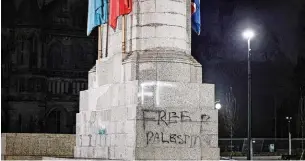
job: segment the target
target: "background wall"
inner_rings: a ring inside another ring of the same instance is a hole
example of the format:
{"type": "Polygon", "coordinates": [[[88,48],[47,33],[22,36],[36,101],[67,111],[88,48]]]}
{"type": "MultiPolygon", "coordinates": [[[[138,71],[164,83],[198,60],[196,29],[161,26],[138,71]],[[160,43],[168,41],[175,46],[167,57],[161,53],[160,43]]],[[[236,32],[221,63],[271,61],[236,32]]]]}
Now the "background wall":
{"type": "Polygon", "coordinates": [[[32,160],[42,159],[42,157],[50,156],[55,157],[73,157],[73,152],[75,144],[75,135],[69,134],[43,134],[21,133],[1,133],[1,159],[10,160],[32,160]]]}

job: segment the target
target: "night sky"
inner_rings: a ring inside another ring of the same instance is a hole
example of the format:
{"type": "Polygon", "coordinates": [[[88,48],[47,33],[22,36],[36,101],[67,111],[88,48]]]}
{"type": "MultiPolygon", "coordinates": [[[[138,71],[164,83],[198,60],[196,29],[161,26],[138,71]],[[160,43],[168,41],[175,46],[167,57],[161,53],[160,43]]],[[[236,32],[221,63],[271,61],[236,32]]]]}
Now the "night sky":
{"type": "MultiPolygon", "coordinates": [[[[203,0],[201,4],[202,28],[203,32],[200,36],[192,35],[192,55],[203,65],[203,76],[204,82],[216,84],[216,98],[224,103],[229,87],[233,87],[233,92],[237,100],[239,123],[236,133],[236,137],[246,137],[247,131],[247,41],[243,39],[242,32],[246,29],[251,27],[257,34],[251,42],[252,56],[252,109],[253,137],[282,137],[286,137],[287,129],[287,122],[284,118],[288,115],[295,117],[292,127],[297,131],[297,119],[298,103],[300,96],[300,88],[304,83],[304,77],[305,73],[303,60],[305,55],[302,45],[305,45],[304,40],[304,23],[305,19],[304,10],[305,1],[299,0],[286,1],[270,0],[222,0],[218,1],[210,0],[203,0]],[[277,126],[276,134],[274,126],[277,126]],[[275,124],[275,115],[277,120],[275,124]]],[[[220,118],[220,137],[228,137],[228,132],[221,130],[222,122],[220,118]]],[[[294,131],[293,136],[298,137],[294,131]]]]}

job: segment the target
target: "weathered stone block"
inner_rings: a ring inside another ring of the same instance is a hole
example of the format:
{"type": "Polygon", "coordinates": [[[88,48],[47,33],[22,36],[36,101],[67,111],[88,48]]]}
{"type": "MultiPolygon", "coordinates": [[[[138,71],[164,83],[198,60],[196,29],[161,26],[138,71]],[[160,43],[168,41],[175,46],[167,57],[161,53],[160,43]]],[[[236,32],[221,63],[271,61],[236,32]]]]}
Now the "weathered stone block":
{"type": "Polygon", "coordinates": [[[136,143],[136,137],[135,133],[131,133],[133,134],[126,134],[127,139],[126,137],[126,143],[127,147],[135,147],[136,143]]]}
{"type": "Polygon", "coordinates": [[[122,146],[115,146],[117,147],[112,146],[110,147],[109,148],[110,152],[108,153],[110,154],[109,159],[122,159],[126,158],[126,147],[122,146]]]}
{"type": "Polygon", "coordinates": [[[80,151],[80,157],[83,158],[88,158],[89,154],[88,147],[79,147],[80,151]]]}
{"type": "Polygon", "coordinates": [[[137,82],[127,82],[125,86],[125,105],[136,104],[137,104],[137,98],[138,86],[137,82]]]}
{"type": "Polygon", "coordinates": [[[157,62],[152,62],[148,63],[140,63],[139,66],[139,79],[144,80],[155,80],[157,77],[157,62]]]}
{"type": "Polygon", "coordinates": [[[126,98],[125,93],[126,95],[125,88],[125,84],[121,84],[119,87],[119,106],[124,106],[125,104],[125,96],[126,98]]]}
{"type": "Polygon", "coordinates": [[[205,132],[203,133],[207,135],[208,134],[218,134],[218,123],[216,122],[208,122],[210,123],[205,123],[202,127],[202,131],[205,132]]]}
{"type": "MultiPolygon", "coordinates": [[[[183,51],[187,50],[186,49],[186,45],[187,45],[186,41],[182,39],[172,38],[148,38],[150,39],[144,38],[138,38],[132,40],[136,42],[132,44],[132,50],[150,50],[165,49],[175,49],[183,51]],[[168,40],[170,39],[171,41],[169,42],[168,40]]],[[[140,35],[139,37],[141,37],[140,35]]]]}
{"type": "Polygon", "coordinates": [[[135,80],[135,74],[134,74],[136,69],[135,64],[136,63],[134,63],[128,62],[130,63],[125,63],[124,66],[124,77],[123,81],[125,82],[133,80],[135,80]]]}
{"type": "Polygon", "coordinates": [[[81,154],[80,147],[76,145],[74,148],[74,157],[80,158],[79,157],[81,156],[80,152],[81,154]]]}
{"type": "Polygon", "coordinates": [[[127,138],[127,134],[112,134],[111,137],[111,146],[122,146],[126,147],[127,146],[126,142],[127,138]]]}
{"type": "Polygon", "coordinates": [[[81,91],[80,93],[80,97],[79,110],[82,111],[87,111],[89,106],[88,99],[89,101],[88,95],[88,91],[81,91]]]}
{"type": "Polygon", "coordinates": [[[200,108],[199,113],[203,114],[207,116],[208,116],[209,119],[206,121],[211,122],[218,122],[218,110],[213,107],[202,107],[204,108],[200,108]]]}
{"type": "Polygon", "coordinates": [[[117,133],[122,134],[126,133],[125,129],[126,125],[126,121],[119,121],[117,122],[116,131],[117,133]]]}
{"type": "Polygon", "coordinates": [[[148,147],[144,148],[140,147],[136,147],[135,150],[135,159],[138,160],[154,160],[155,158],[155,152],[156,148],[152,147],[148,147]]]}
{"type": "Polygon", "coordinates": [[[94,71],[95,72],[91,71],[91,73],[89,70],[88,79],[88,89],[95,88],[97,87],[96,72],[94,71]]]}
{"type": "Polygon", "coordinates": [[[129,146],[127,147],[126,148],[126,159],[129,160],[135,160],[135,150],[133,146],[129,146]]]}
{"type": "Polygon", "coordinates": [[[133,11],[133,13],[144,13],[155,12],[155,0],[149,0],[141,1],[138,0],[134,1],[134,3],[133,7],[139,8],[138,9],[133,11]]]}
{"type": "Polygon", "coordinates": [[[81,115],[82,114],[78,113],[76,115],[76,121],[77,123],[81,123],[81,115]]]}
{"type": "MultiPolygon", "coordinates": [[[[41,154],[38,154],[42,156],[43,156],[47,154],[47,146],[46,146],[48,142],[48,138],[46,137],[40,137],[39,139],[39,143],[40,147],[39,147],[41,154]]],[[[68,144],[73,146],[74,145],[72,141],[71,144],[68,144]]],[[[73,142],[73,139],[72,140],[73,142]]]]}
{"type": "Polygon", "coordinates": [[[120,121],[127,120],[127,108],[125,107],[119,106],[121,107],[114,107],[112,108],[111,117],[111,121],[120,121]]]}
{"type": "Polygon", "coordinates": [[[97,121],[97,112],[95,111],[90,111],[87,113],[89,116],[88,124],[89,123],[91,125],[95,125],[97,121]]]}
{"type": "Polygon", "coordinates": [[[152,25],[146,25],[148,26],[142,25],[144,26],[136,26],[132,27],[132,31],[130,31],[130,34],[132,34],[130,38],[129,39],[146,38],[156,37],[157,33],[156,32],[156,27],[152,25]]]}
{"type": "Polygon", "coordinates": [[[38,159],[42,156],[73,156],[73,152],[72,150],[75,145],[74,135],[48,134],[32,134],[28,133],[28,134],[23,133],[17,134],[12,133],[8,135],[2,133],[2,146],[7,148],[2,148],[3,154],[5,158],[10,158],[14,159],[14,158],[22,160],[31,157],[38,159]]]}
{"type": "Polygon", "coordinates": [[[200,84],[203,82],[202,75],[202,69],[201,65],[198,67],[196,67],[196,70],[197,74],[196,72],[197,78],[197,83],[201,83],[200,84]]]}
{"type": "Polygon", "coordinates": [[[201,150],[200,148],[155,148],[155,159],[158,160],[200,160],[200,156],[201,150]]]}
{"type": "Polygon", "coordinates": [[[117,133],[116,129],[117,131],[117,121],[111,121],[110,123],[109,121],[107,125],[106,123],[106,130],[107,134],[113,134],[117,133]]]}
{"type": "Polygon", "coordinates": [[[90,158],[94,158],[96,151],[95,152],[96,148],[92,147],[84,147],[84,149],[87,149],[87,157],[90,158]]]}
{"type": "Polygon", "coordinates": [[[186,39],[187,34],[185,30],[185,28],[181,27],[174,26],[170,26],[162,25],[164,26],[160,26],[156,27],[155,32],[155,37],[166,38],[171,38],[182,39],[186,39]],[[178,33],[180,34],[177,34],[178,33]]]}
{"type": "MultiPolygon", "coordinates": [[[[186,2],[182,0],[173,1],[167,2],[169,1],[164,1],[156,0],[156,12],[160,12],[175,13],[179,14],[184,13],[186,13],[186,2]]],[[[185,21],[182,23],[180,24],[185,24],[185,21]]]]}
{"type": "Polygon", "coordinates": [[[82,140],[81,144],[82,142],[82,147],[85,147],[90,145],[90,140],[88,135],[82,135],[82,140]]]}
{"type": "Polygon", "coordinates": [[[211,107],[211,109],[213,109],[215,101],[214,99],[215,97],[215,86],[212,84],[202,84],[202,86],[201,84],[199,88],[200,90],[200,107],[211,107]]]}
{"type": "Polygon", "coordinates": [[[109,157],[108,153],[109,155],[108,147],[97,147],[99,148],[95,148],[95,156],[94,154],[93,158],[108,159],[109,157]]]}
{"type": "Polygon", "coordinates": [[[95,147],[96,145],[96,143],[97,137],[95,133],[87,135],[89,136],[89,146],[92,147],[92,146],[95,147]]]}
{"type": "Polygon", "coordinates": [[[106,86],[106,85],[102,87],[104,88],[97,88],[95,92],[91,95],[92,99],[90,99],[90,103],[91,103],[93,107],[95,104],[95,108],[91,109],[92,110],[96,110],[109,109],[111,106],[111,96],[112,92],[111,90],[112,86],[110,85],[106,86]]]}
{"type": "Polygon", "coordinates": [[[110,146],[110,143],[111,139],[110,141],[111,135],[107,134],[105,135],[97,135],[97,138],[96,143],[97,147],[103,147],[110,146]]]}
{"type": "Polygon", "coordinates": [[[1,134],[1,155],[6,155],[6,134],[1,134]]]}
{"type": "Polygon", "coordinates": [[[76,146],[82,146],[81,143],[82,139],[81,141],[81,134],[80,136],[78,132],[77,134],[76,139],[76,146]]]}
{"type": "Polygon", "coordinates": [[[133,105],[128,105],[127,108],[127,114],[128,112],[127,116],[128,120],[135,120],[136,119],[137,109],[137,105],[135,104],[133,105]]]}
{"type": "Polygon", "coordinates": [[[119,88],[120,84],[114,84],[111,89],[112,91],[111,104],[112,108],[114,106],[119,106],[119,88]]]}
{"type": "Polygon", "coordinates": [[[220,149],[218,148],[202,148],[201,151],[201,159],[204,160],[219,160],[220,158],[220,149]]]}
{"type": "Polygon", "coordinates": [[[162,81],[166,81],[183,82],[190,82],[190,65],[185,64],[181,63],[174,63],[162,62],[158,62],[157,65],[157,69],[158,75],[157,80],[162,81]],[[167,70],[164,70],[165,69],[167,70]]]}
{"type": "Polygon", "coordinates": [[[136,120],[129,120],[125,122],[124,131],[124,133],[129,134],[135,134],[136,126],[136,120]]]}
{"type": "MultiPolygon", "coordinates": [[[[132,20],[133,22],[133,27],[136,26],[150,26],[154,27],[161,26],[175,26],[179,27],[186,28],[186,23],[185,25],[186,20],[186,16],[182,14],[165,12],[148,12],[150,13],[136,14],[138,13],[133,14],[132,20]],[[185,23],[180,23],[183,22],[185,23]]],[[[147,34],[145,33],[141,33],[137,31],[138,33],[138,35],[136,37],[142,38],[141,34],[147,34]]],[[[162,31],[162,33],[164,32],[166,31],[162,31]]],[[[183,31],[186,32],[186,31],[187,30],[183,31]]]]}
{"type": "Polygon", "coordinates": [[[213,134],[215,135],[210,135],[210,147],[218,148],[218,134],[213,134]]]}

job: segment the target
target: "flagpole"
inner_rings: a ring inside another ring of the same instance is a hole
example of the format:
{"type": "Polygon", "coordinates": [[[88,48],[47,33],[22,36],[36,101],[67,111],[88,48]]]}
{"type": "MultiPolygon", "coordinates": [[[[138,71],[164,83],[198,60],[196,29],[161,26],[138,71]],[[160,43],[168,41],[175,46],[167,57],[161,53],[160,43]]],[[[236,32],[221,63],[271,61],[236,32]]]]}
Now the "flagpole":
{"type": "Polygon", "coordinates": [[[106,40],[106,50],[105,57],[108,57],[108,49],[109,35],[109,22],[107,22],[107,27],[106,40]]]}
{"type": "MultiPolygon", "coordinates": [[[[106,49],[105,53],[106,51],[105,56],[107,59],[108,55],[108,49],[109,35],[109,10],[108,11],[107,15],[108,13],[107,17],[108,17],[107,25],[106,23],[107,27],[106,40],[106,49]]],[[[108,7],[109,8],[109,6],[110,8],[109,3],[107,3],[108,7]]]]}
{"type": "Polygon", "coordinates": [[[125,30],[126,24],[126,17],[124,14],[122,17],[122,59],[125,59],[126,55],[126,28],[125,30]]]}
{"type": "Polygon", "coordinates": [[[100,25],[98,28],[98,56],[97,60],[101,59],[103,57],[102,54],[102,28],[100,25]]]}

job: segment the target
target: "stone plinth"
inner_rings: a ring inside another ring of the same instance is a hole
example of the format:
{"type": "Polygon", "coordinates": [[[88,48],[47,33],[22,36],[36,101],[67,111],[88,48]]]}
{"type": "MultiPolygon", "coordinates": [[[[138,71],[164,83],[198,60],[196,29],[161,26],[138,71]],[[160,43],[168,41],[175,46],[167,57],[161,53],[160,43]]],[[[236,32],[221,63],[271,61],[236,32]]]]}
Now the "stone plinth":
{"type": "MultiPolygon", "coordinates": [[[[91,158],[111,160],[219,160],[218,137],[218,114],[214,107],[214,84],[202,84],[202,74],[201,65],[193,59],[190,53],[191,40],[190,31],[190,2],[183,0],[133,0],[133,12],[127,16],[127,52],[129,56],[122,61],[121,40],[122,31],[119,27],[116,32],[110,29],[108,57],[97,61],[95,66],[89,73],[89,89],[80,93],[80,111],[77,115],[75,158],[91,158]]],[[[104,41],[103,48],[107,44],[103,36],[104,41]]]]}
{"type": "Polygon", "coordinates": [[[49,134],[27,133],[1,133],[1,155],[2,159],[9,160],[39,160],[46,156],[59,157],[65,158],[68,157],[73,157],[73,149],[75,145],[75,135],[69,134],[49,134]]]}

